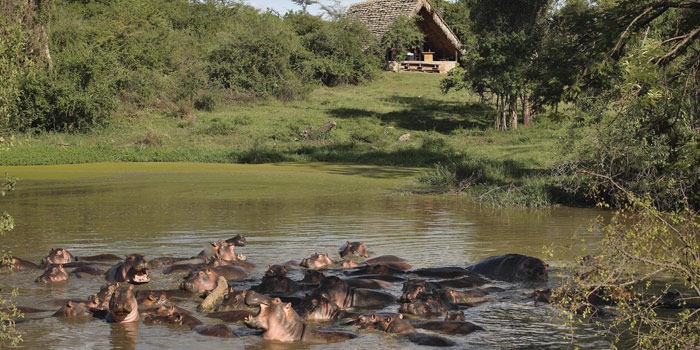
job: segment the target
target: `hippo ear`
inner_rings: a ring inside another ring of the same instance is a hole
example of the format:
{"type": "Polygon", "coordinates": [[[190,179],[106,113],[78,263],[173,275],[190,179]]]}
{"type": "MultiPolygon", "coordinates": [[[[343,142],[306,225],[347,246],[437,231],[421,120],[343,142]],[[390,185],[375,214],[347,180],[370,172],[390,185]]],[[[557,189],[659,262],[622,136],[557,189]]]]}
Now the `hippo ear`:
{"type": "Polygon", "coordinates": [[[348,241],[346,241],[346,245],[349,247],[350,246],[350,242],[348,241]]]}
{"type": "Polygon", "coordinates": [[[359,321],[363,322],[363,323],[367,321],[367,320],[366,316],[362,315],[361,314],[358,318],[359,321]]]}
{"type": "Polygon", "coordinates": [[[292,304],[290,303],[288,303],[284,305],[284,309],[286,310],[290,310],[292,306],[292,304]]]}
{"type": "Polygon", "coordinates": [[[176,322],[178,322],[182,321],[183,317],[179,312],[175,312],[174,314],[173,312],[173,317],[176,322]]]}
{"type": "Polygon", "coordinates": [[[386,323],[389,324],[393,322],[394,318],[391,316],[387,316],[385,319],[386,323]]]}
{"type": "Polygon", "coordinates": [[[373,313],[370,317],[370,321],[372,322],[376,322],[377,320],[377,316],[374,314],[373,313]]]}
{"type": "Polygon", "coordinates": [[[209,242],[211,246],[212,246],[216,247],[218,243],[216,242],[209,242]]]}
{"type": "Polygon", "coordinates": [[[316,299],[312,299],[312,300],[311,302],[314,307],[317,306],[318,302],[318,300],[316,299]]]}
{"type": "Polygon", "coordinates": [[[170,305],[169,309],[168,307],[168,312],[172,314],[173,313],[175,312],[175,308],[174,305],[170,305]]]}
{"type": "Polygon", "coordinates": [[[129,291],[133,291],[134,289],[134,285],[131,285],[131,283],[128,287],[128,289],[129,291]]]}
{"type": "Polygon", "coordinates": [[[544,264],[544,269],[547,270],[548,270],[549,266],[548,264],[544,264]]]}
{"type": "Polygon", "coordinates": [[[278,298],[274,298],[273,301],[275,303],[281,303],[281,299],[277,297],[278,298]]]}
{"type": "Polygon", "coordinates": [[[124,258],[127,259],[131,256],[128,255],[124,255],[124,258]]]}
{"type": "Polygon", "coordinates": [[[267,266],[268,270],[272,267],[271,266],[269,263],[267,266]]]}
{"type": "Polygon", "coordinates": [[[70,300],[68,300],[66,304],[66,307],[69,308],[73,308],[74,306],[72,301],[70,300]]]}
{"type": "Polygon", "coordinates": [[[398,317],[398,318],[403,320],[404,319],[404,315],[403,314],[399,314],[398,317]]]}

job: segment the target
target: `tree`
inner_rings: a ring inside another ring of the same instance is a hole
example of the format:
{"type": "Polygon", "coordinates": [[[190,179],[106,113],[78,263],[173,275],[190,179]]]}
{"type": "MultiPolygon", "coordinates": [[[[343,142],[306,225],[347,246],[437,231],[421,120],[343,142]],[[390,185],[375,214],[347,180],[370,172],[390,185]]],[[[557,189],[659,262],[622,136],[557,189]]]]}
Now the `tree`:
{"type": "Polygon", "coordinates": [[[405,59],[407,54],[411,50],[421,47],[425,39],[424,35],[418,28],[416,22],[423,19],[418,16],[412,18],[405,16],[398,16],[391,24],[386,32],[380,40],[380,47],[383,51],[392,53],[387,55],[387,59],[401,61],[405,59]]]}
{"type": "Polygon", "coordinates": [[[443,90],[468,88],[483,96],[488,93],[496,96],[497,116],[493,125],[498,129],[506,130],[509,123],[511,129],[517,129],[518,124],[517,107],[518,98],[522,101],[524,122],[529,124],[531,114],[529,101],[532,89],[529,71],[540,47],[547,13],[552,4],[552,0],[524,0],[501,2],[482,0],[476,0],[471,10],[471,31],[477,39],[472,47],[467,47],[467,54],[462,61],[462,69],[454,70],[442,83],[443,90]]]}
{"type": "Polygon", "coordinates": [[[293,3],[302,7],[302,11],[303,13],[307,13],[307,7],[318,3],[318,1],[316,0],[292,0],[293,3]]]}
{"type": "MultiPolygon", "coordinates": [[[[0,293],[0,346],[8,345],[15,346],[19,344],[22,340],[21,334],[16,330],[14,320],[22,315],[13,304],[11,299],[5,299],[0,293]]],[[[14,222],[12,216],[3,210],[0,214],[0,237],[2,237],[14,228],[14,222]]],[[[6,193],[13,190],[17,180],[6,175],[4,179],[0,183],[0,197],[4,197],[6,193]]],[[[6,264],[10,257],[10,253],[4,250],[0,250],[0,261],[6,264]]],[[[16,290],[13,290],[11,296],[16,296],[16,290]]]]}

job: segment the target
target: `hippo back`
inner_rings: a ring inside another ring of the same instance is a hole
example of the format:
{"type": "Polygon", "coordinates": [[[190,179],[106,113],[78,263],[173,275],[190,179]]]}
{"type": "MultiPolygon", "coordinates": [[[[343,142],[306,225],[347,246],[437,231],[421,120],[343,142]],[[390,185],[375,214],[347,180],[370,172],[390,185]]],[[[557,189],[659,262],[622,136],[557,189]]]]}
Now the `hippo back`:
{"type": "Polygon", "coordinates": [[[546,281],[548,276],[547,272],[548,266],[542,260],[532,257],[519,254],[505,254],[505,255],[489,257],[467,267],[467,269],[480,274],[503,280],[516,281],[546,281]]]}

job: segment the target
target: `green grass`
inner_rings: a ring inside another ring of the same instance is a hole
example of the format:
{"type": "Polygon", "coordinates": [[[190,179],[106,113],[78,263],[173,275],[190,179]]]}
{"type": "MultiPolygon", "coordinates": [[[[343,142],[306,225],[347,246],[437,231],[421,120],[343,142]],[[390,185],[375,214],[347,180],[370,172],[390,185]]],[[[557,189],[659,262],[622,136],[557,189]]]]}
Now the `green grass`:
{"type": "MultiPolygon", "coordinates": [[[[100,162],[175,161],[226,163],[323,162],[430,167],[440,163],[482,167],[494,174],[481,182],[490,186],[503,186],[532,177],[541,177],[542,173],[553,165],[558,155],[557,141],[561,128],[555,123],[544,120],[515,131],[501,132],[491,128],[495,112],[490,105],[480,103],[478,97],[461,92],[441,93],[439,89],[440,75],[386,72],[367,85],[317,89],[305,100],[287,102],[270,100],[242,103],[215,112],[195,111],[196,120],[185,120],[164,114],[143,114],[119,117],[106,127],[86,133],[30,133],[16,136],[20,141],[0,155],[0,165],[34,165],[100,162]],[[338,124],[327,134],[311,133],[312,137],[304,139],[301,134],[309,128],[317,129],[332,119],[338,124]],[[411,134],[407,141],[398,140],[404,134],[411,134]]],[[[456,173],[451,188],[457,188],[460,175],[456,173]]],[[[456,171],[460,166],[451,166],[456,171]]]]}

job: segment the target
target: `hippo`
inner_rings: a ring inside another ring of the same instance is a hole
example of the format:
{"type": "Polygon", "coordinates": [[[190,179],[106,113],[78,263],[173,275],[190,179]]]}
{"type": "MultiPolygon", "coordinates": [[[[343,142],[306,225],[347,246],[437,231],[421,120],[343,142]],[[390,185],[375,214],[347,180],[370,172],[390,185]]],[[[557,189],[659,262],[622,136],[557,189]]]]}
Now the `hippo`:
{"type": "Polygon", "coordinates": [[[371,259],[365,260],[365,264],[370,265],[386,265],[397,269],[406,271],[412,268],[411,264],[406,263],[404,259],[398,257],[393,255],[381,255],[383,256],[376,257],[371,259]]]}
{"type": "Polygon", "coordinates": [[[299,305],[298,310],[304,319],[309,320],[321,321],[326,320],[333,320],[352,317],[358,317],[360,315],[342,310],[334,303],[324,297],[316,298],[311,297],[310,299],[306,299],[299,305]]]}
{"type": "Polygon", "coordinates": [[[416,299],[419,295],[424,294],[428,295],[434,293],[442,287],[437,282],[430,282],[423,280],[409,280],[404,283],[402,289],[402,295],[400,298],[400,303],[408,303],[416,299]]]}
{"type": "Polygon", "coordinates": [[[324,297],[337,305],[342,310],[353,307],[364,308],[369,308],[382,307],[396,302],[396,298],[389,294],[374,290],[350,287],[347,283],[338,277],[331,276],[323,279],[315,293],[320,297],[324,297]]]}
{"type": "Polygon", "coordinates": [[[326,277],[322,272],[314,270],[305,270],[304,273],[304,278],[299,283],[313,285],[318,285],[322,279],[326,277]]]}
{"type": "Polygon", "coordinates": [[[150,315],[145,318],[144,322],[155,324],[165,324],[180,325],[184,325],[192,327],[202,325],[201,321],[195,317],[191,315],[175,311],[173,312],[169,312],[165,315],[155,314],[157,315],[150,315]]]}
{"type": "Polygon", "coordinates": [[[359,267],[360,265],[352,259],[348,260],[341,261],[339,267],[342,269],[349,269],[359,267]]]}
{"type": "Polygon", "coordinates": [[[439,267],[435,268],[423,268],[410,271],[412,273],[417,275],[421,277],[438,278],[442,279],[459,278],[467,276],[474,276],[475,273],[465,268],[455,267],[439,267]]]}
{"type": "Polygon", "coordinates": [[[50,265],[61,265],[71,263],[76,261],[73,255],[64,248],[52,248],[47,256],[43,259],[41,263],[45,266],[50,265]]]}
{"type": "Polygon", "coordinates": [[[52,316],[57,317],[92,317],[93,315],[91,308],[85,303],[81,302],[74,302],[70,300],[66,302],[66,305],[62,306],[59,310],[55,312],[52,316]]]}
{"type": "Polygon", "coordinates": [[[213,336],[227,338],[237,338],[238,336],[228,327],[222,324],[215,324],[217,325],[196,326],[192,329],[196,332],[201,335],[209,336],[213,336]]]}
{"type": "Polygon", "coordinates": [[[365,258],[369,258],[369,254],[366,248],[366,242],[352,242],[346,241],[346,245],[342,246],[339,251],[340,258],[344,258],[347,256],[356,256],[365,258]]]}
{"type": "Polygon", "coordinates": [[[242,310],[246,309],[245,298],[247,294],[247,290],[239,291],[235,291],[234,287],[229,287],[228,293],[224,297],[222,304],[217,307],[215,311],[219,312],[228,311],[238,310],[242,310]]]}
{"type": "Polygon", "coordinates": [[[353,271],[345,271],[344,274],[349,276],[366,275],[389,275],[404,274],[405,271],[388,265],[380,264],[374,265],[366,265],[359,268],[353,271]]]}
{"type": "Polygon", "coordinates": [[[478,330],[483,330],[483,328],[477,325],[464,321],[430,321],[413,324],[413,326],[417,328],[424,329],[436,332],[453,335],[457,334],[462,335],[466,335],[478,330]]]}
{"type": "Polygon", "coordinates": [[[299,286],[296,282],[285,276],[269,276],[265,275],[267,276],[263,276],[261,284],[260,284],[251,288],[260,293],[270,294],[275,293],[289,294],[293,294],[299,291],[299,286]]]}
{"type": "Polygon", "coordinates": [[[455,309],[455,306],[451,304],[442,302],[439,298],[435,298],[431,296],[420,295],[418,298],[408,303],[403,303],[400,308],[400,312],[406,314],[429,316],[441,315],[450,310],[455,309]]]}
{"type": "Polygon", "coordinates": [[[137,292],[137,302],[140,307],[147,308],[159,306],[164,305],[168,302],[167,296],[165,292],[162,292],[158,294],[152,291],[147,294],[141,297],[137,292]]]}
{"type": "Polygon", "coordinates": [[[131,255],[126,255],[124,260],[116,264],[105,273],[105,279],[109,282],[126,282],[136,284],[148,283],[150,279],[148,271],[148,265],[145,256],[138,254],[133,254],[131,255]]]}
{"type": "Polygon", "coordinates": [[[255,264],[248,262],[246,257],[241,254],[236,254],[234,250],[235,244],[229,244],[224,241],[218,242],[211,242],[214,251],[214,255],[208,259],[219,260],[222,264],[229,265],[233,265],[242,267],[248,270],[255,268],[255,264]]]}
{"type": "Polygon", "coordinates": [[[226,240],[225,241],[226,243],[235,245],[236,246],[241,247],[245,246],[247,242],[246,239],[243,235],[239,234],[237,234],[237,235],[233,237],[226,240]]]}
{"type": "Polygon", "coordinates": [[[541,260],[536,258],[519,254],[507,254],[503,255],[489,257],[466,267],[469,270],[487,276],[502,280],[510,281],[531,282],[543,282],[548,280],[548,265],[541,260]]]}
{"type": "Polygon", "coordinates": [[[119,256],[114,254],[98,254],[100,255],[86,256],[76,256],[74,257],[75,261],[80,262],[112,262],[110,263],[117,262],[123,259],[119,256]]]}
{"type": "Polygon", "coordinates": [[[420,333],[410,324],[404,320],[403,315],[376,317],[375,328],[382,331],[393,334],[406,335],[409,340],[415,344],[427,346],[448,347],[456,345],[456,343],[448,339],[438,336],[420,333]]]}
{"type": "Polygon", "coordinates": [[[199,293],[215,289],[217,285],[217,281],[219,274],[211,268],[207,267],[204,267],[195,272],[192,272],[187,276],[185,281],[181,284],[180,288],[193,293],[199,293]]]}
{"type": "Polygon", "coordinates": [[[256,315],[256,313],[249,310],[231,310],[227,311],[224,311],[209,313],[205,315],[205,317],[212,318],[216,318],[229,323],[234,323],[244,321],[247,317],[256,315]]]}
{"type": "Polygon", "coordinates": [[[106,271],[91,265],[81,265],[72,270],[70,273],[74,275],[79,278],[82,278],[82,274],[92,275],[93,276],[98,276],[103,275],[107,272],[106,271]]]}
{"type": "Polygon", "coordinates": [[[319,344],[343,341],[358,337],[356,333],[345,331],[330,331],[314,329],[303,322],[298,314],[293,309],[290,302],[285,304],[278,298],[268,301],[260,302],[260,311],[254,316],[247,317],[244,321],[247,327],[264,330],[263,339],[268,340],[284,342],[291,342],[298,341],[306,343],[315,343],[319,344]]]}
{"type": "Polygon", "coordinates": [[[35,282],[40,283],[46,283],[48,284],[68,280],[68,272],[64,269],[63,265],[51,265],[42,275],[35,280],[35,282]]]}
{"type": "Polygon", "coordinates": [[[150,269],[167,267],[183,261],[189,260],[192,258],[184,257],[158,257],[160,258],[155,258],[148,261],[148,266],[150,269]]]}
{"type": "Polygon", "coordinates": [[[25,270],[38,269],[42,268],[40,266],[32,262],[12,256],[5,260],[0,260],[0,269],[9,268],[7,269],[18,271],[25,270]]]}
{"type": "Polygon", "coordinates": [[[487,294],[483,291],[479,290],[458,291],[451,288],[440,290],[439,295],[441,299],[449,303],[454,304],[470,303],[481,302],[485,299],[482,298],[487,294]]]}
{"type": "Polygon", "coordinates": [[[106,320],[111,323],[122,323],[135,322],[139,320],[138,304],[133,291],[133,285],[123,285],[117,282],[116,287],[109,300],[109,308],[106,320]]]}
{"type": "Polygon", "coordinates": [[[267,277],[285,277],[288,272],[288,268],[284,265],[271,265],[267,264],[268,269],[265,273],[266,278],[267,277]]]}
{"type": "Polygon", "coordinates": [[[335,263],[329,258],[328,254],[323,254],[315,253],[308,258],[302,259],[300,266],[311,269],[322,269],[330,266],[335,263]]]}
{"type": "Polygon", "coordinates": [[[445,317],[444,321],[464,321],[466,320],[465,316],[464,311],[452,312],[446,311],[445,313],[445,317]]]}

